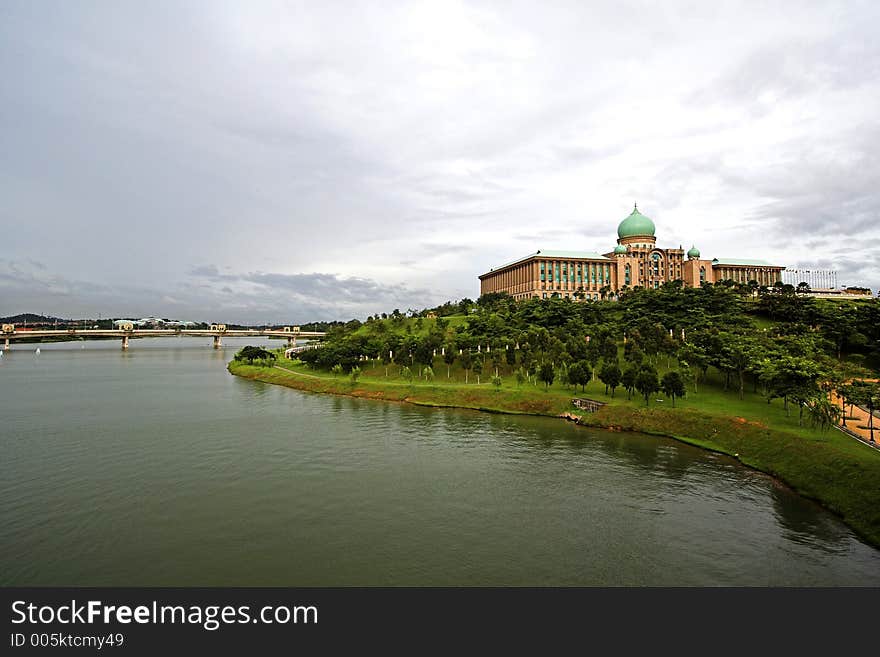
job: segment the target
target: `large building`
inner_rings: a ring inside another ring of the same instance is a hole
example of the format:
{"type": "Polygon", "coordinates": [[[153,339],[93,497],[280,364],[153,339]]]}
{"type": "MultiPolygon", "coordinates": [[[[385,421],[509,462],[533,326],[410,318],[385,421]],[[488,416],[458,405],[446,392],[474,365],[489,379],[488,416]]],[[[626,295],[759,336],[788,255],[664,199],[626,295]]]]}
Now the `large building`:
{"type": "Polygon", "coordinates": [[[686,252],[681,248],[661,248],[656,245],[655,226],[652,220],[639,212],[637,207],[619,224],[617,246],[609,253],[540,250],[481,275],[481,294],[505,292],[518,299],[557,296],[575,299],[615,298],[620,291],[636,287],[657,288],[665,282],[680,280],[687,286],[694,287],[729,279],[739,283],[756,281],[758,285],[773,286],[780,282],[784,267],[759,260],[726,258],[702,259],[699,250],[693,246],[686,252]]]}

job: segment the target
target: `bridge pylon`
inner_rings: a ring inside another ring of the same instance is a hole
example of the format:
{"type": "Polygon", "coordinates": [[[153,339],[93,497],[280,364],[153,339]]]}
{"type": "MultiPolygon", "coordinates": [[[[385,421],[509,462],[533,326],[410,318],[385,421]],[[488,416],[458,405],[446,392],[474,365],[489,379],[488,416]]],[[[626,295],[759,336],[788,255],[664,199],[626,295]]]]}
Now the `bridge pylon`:
{"type": "Polygon", "coordinates": [[[122,349],[126,351],[129,347],[129,336],[125,334],[122,338],[122,349]]]}
{"type": "Polygon", "coordinates": [[[220,335],[217,335],[213,336],[213,348],[216,349],[220,349],[222,345],[221,337],[220,335]]]}

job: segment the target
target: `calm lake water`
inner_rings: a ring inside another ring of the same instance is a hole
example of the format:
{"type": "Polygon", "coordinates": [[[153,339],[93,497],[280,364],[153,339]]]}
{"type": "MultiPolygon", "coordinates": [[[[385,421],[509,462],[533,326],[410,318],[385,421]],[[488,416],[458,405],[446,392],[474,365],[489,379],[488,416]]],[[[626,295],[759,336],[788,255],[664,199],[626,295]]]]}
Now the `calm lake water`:
{"type": "Polygon", "coordinates": [[[224,364],[246,340],[229,340],[224,350],[214,351],[207,339],[134,340],[130,352],[122,353],[117,341],[39,345],[18,345],[0,360],[0,585],[879,585],[880,552],[861,542],[840,520],[770,479],[729,459],[668,440],[635,434],[600,432],[556,420],[433,409],[305,393],[231,377],[224,364]]]}

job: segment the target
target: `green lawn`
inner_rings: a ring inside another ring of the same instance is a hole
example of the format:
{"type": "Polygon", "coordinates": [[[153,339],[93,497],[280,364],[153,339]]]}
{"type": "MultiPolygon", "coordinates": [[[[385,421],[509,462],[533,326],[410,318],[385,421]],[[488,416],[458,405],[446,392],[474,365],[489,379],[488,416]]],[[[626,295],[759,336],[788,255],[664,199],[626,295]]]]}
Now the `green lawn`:
{"type": "MultiPolygon", "coordinates": [[[[419,328],[419,318],[404,317],[396,322],[392,320],[384,320],[374,323],[364,323],[350,335],[383,335],[392,334],[422,336],[426,336],[436,324],[436,319],[421,318],[421,328],[419,328]],[[384,330],[377,329],[379,325],[385,326],[384,330]],[[409,326],[409,332],[406,331],[409,326]]],[[[448,323],[448,329],[466,325],[467,319],[466,315],[452,315],[441,318],[448,323]]]]}

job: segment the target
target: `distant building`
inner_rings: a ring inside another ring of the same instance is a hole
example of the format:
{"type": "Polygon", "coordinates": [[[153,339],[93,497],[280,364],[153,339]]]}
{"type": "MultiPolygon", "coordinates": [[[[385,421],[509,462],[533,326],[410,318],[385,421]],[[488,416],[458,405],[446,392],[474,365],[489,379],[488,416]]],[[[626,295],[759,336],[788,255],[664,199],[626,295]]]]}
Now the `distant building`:
{"type": "Polygon", "coordinates": [[[729,279],[744,284],[754,280],[758,285],[776,286],[785,267],[760,260],[732,258],[701,259],[700,251],[694,245],[686,252],[681,248],[660,248],[656,245],[655,226],[652,220],[639,212],[637,207],[619,224],[617,246],[610,252],[603,254],[594,252],[541,250],[491,270],[480,276],[481,294],[505,292],[517,299],[556,296],[575,299],[615,298],[620,291],[637,287],[658,288],[665,282],[680,280],[690,288],[729,279]]]}

